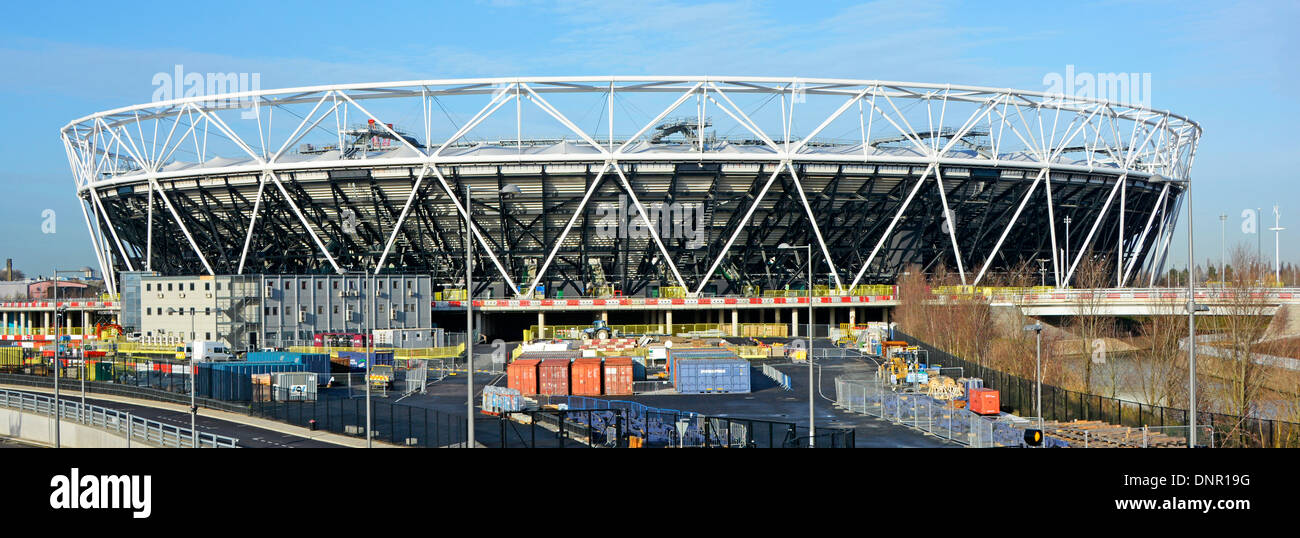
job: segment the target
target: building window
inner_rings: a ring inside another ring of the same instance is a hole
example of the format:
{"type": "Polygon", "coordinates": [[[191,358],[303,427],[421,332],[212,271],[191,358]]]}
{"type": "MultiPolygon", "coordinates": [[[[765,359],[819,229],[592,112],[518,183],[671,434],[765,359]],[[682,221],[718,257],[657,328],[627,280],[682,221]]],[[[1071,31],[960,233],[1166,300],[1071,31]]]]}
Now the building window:
{"type": "Polygon", "coordinates": [[[268,315],[267,316],[271,315],[271,307],[264,307],[264,315],[268,315]]]}
{"type": "Polygon", "coordinates": [[[189,285],[189,291],[193,291],[195,290],[195,286],[193,282],[190,282],[189,285]]]}
{"type": "Polygon", "coordinates": [[[146,315],[152,315],[152,309],[150,308],[146,308],[146,315]]]}
{"type": "Polygon", "coordinates": [[[216,282],[216,290],[219,291],[222,289],[221,284],[219,281],[217,284],[216,282]]]}
{"type": "Polygon", "coordinates": [[[322,306],[317,306],[317,312],[316,310],[317,315],[325,314],[324,313],[324,307],[322,306]]]}
{"type": "Polygon", "coordinates": [[[323,288],[323,282],[318,280],[316,283],[316,289],[318,290],[322,290],[323,288]]]}
{"type": "Polygon", "coordinates": [[[291,289],[291,286],[292,282],[287,280],[285,281],[284,282],[284,289],[287,290],[291,289]]]}
{"type": "Polygon", "coordinates": [[[210,291],[211,289],[211,283],[209,282],[205,282],[204,285],[204,290],[206,291],[210,291]]]}
{"type": "Polygon", "coordinates": [[[211,340],[211,333],[209,332],[205,332],[205,340],[211,340]]]}
{"type": "Polygon", "coordinates": [[[205,315],[210,316],[211,314],[211,307],[205,307],[205,315]]]}
{"type": "Polygon", "coordinates": [[[383,290],[384,281],[377,281],[377,289],[383,290]]]}
{"type": "Polygon", "coordinates": [[[167,284],[167,291],[173,291],[173,283],[169,282],[167,284]]]}
{"type": "Polygon", "coordinates": [[[408,290],[411,289],[412,285],[412,281],[408,280],[406,282],[406,287],[408,290]]]}
{"type": "Polygon", "coordinates": [[[339,314],[339,307],[338,305],[334,305],[333,308],[333,314],[339,314]]]}
{"type": "Polygon", "coordinates": [[[304,279],[301,283],[300,289],[303,290],[307,290],[308,288],[308,282],[304,279]]]}
{"type": "Polygon", "coordinates": [[[336,289],[335,290],[339,289],[338,281],[332,281],[332,289],[336,289]]]}
{"type": "Polygon", "coordinates": [[[278,316],[278,306],[274,306],[276,307],[272,307],[271,310],[272,315],[278,316]]]}
{"type": "Polygon", "coordinates": [[[146,283],[145,287],[145,291],[151,291],[151,285],[150,283],[146,283]]]}

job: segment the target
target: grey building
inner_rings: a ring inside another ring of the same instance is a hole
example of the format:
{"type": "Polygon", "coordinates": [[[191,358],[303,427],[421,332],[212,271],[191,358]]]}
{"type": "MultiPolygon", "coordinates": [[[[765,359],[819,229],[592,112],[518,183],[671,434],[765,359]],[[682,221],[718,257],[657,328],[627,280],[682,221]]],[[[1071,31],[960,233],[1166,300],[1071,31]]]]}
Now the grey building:
{"type": "Polygon", "coordinates": [[[270,346],[312,345],[314,334],[326,332],[363,333],[370,329],[428,328],[432,325],[432,278],[428,275],[386,275],[346,274],[342,275],[263,275],[261,284],[263,341],[270,346]]]}
{"type": "Polygon", "coordinates": [[[141,274],[138,285],[122,288],[123,319],[127,318],[127,309],[134,309],[139,318],[139,332],[150,339],[165,338],[182,341],[199,340],[225,341],[234,350],[254,349],[260,347],[260,277],[235,275],[201,276],[160,276],[141,274]],[[130,297],[138,292],[138,298],[130,297]]]}

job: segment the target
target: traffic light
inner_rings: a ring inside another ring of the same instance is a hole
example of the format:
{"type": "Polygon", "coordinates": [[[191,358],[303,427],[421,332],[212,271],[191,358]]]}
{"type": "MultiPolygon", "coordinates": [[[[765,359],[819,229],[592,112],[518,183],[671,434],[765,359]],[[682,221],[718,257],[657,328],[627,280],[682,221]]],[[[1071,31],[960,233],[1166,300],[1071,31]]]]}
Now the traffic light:
{"type": "Polygon", "coordinates": [[[1026,429],[1024,433],[1024,441],[1029,446],[1041,446],[1043,439],[1043,434],[1041,430],[1035,429],[1026,429]]]}

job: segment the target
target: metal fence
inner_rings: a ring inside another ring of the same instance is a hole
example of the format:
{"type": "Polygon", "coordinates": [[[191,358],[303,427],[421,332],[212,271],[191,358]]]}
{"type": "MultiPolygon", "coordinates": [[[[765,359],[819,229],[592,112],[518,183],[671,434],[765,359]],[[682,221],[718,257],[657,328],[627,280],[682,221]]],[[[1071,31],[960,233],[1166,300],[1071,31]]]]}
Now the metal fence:
{"type": "MultiPolygon", "coordinates": [[[[111,432],[127,438],[129,442],[139,442],[160,447],[182,448],[198,446],[202,448],[236,448],[239,439],[200,432],[196,437],[192,430],[162,423],[123,412],[60,398],[58,405],[60,419],[111,432]]],[[[0,406],[54,417],[55,401],[52,396],[0,389],[0,406]]]]}
{"type": "MultiPolygon", "coordinates": [[[[464,446],[467,428],[464,416],[446,413],[426,408],[371,399],[371,438],[377,440],[411,447],[443,447],[464,446]]],[[[252,402],[249,407],[249,414],[314,430],[321,430],[365,439],[366,433],[366,400],[362,398],[348,398],[336,397],[310,401],[286,401],[252,402]]]]}
{"type": "Polygon", "coordinates": [[[669,409],[656,408],[635,402],[601,399],[578,396],[548,397],[546,404],[561,407],[571,414],[592,411],[615,411],[622,419],[622,430],[626,436],[635,436],[642,440],[644,447],[696,447],[709,448],[722,447],[787,448],[796,446],[797,430],[793,423],[731,417],[715,417],[669,409]]]}
{"type": "MultiPolygon", "coordinates": [[[[1188,425],[1188,410],[1153,405],[1082,393],[1044,384],[1042,388],[1042,416],[1049,421],[1093,420],[1127,427],[1183,427],[1185,432],[1188,425]]],[[[1197,424],[1208,427],[1217,446],[1232,447],[1300,447],[1300,424],[1276,420],[1215,413],[1202,411],[1197,413],[1197,424]]],[[[900,331],[895,336],[928,351],[931,362],[948,367],[962,367],[966,377],[980,377],[985,387],[998,390],[1002,408],[1018,414],[1032,414],[1034,407],[1034,381],[979,365],[951,355],[900,331]]],[[[1206,444],[1208,437],[1198,434],[1198,442],[1206,444]]]]}
{"type": "Polygon", "coordinates": [[[790,377],[769,364],[762,364],[762,370],[763,374],[775,381],[781,388],[787,391],[792,390],[790,377]]]}

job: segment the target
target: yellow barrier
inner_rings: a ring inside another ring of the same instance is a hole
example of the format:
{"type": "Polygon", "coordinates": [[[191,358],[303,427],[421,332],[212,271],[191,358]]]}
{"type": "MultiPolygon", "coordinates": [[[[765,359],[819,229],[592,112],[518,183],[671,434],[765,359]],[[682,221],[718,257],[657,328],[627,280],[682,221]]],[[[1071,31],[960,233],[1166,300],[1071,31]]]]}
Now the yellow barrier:
{"type": "Polygon", "coordinates": [[[671,286],[659,287],[660,297],[665,298],[682,298],[686,297],[687,291],[685,287],[671,286]]]}

